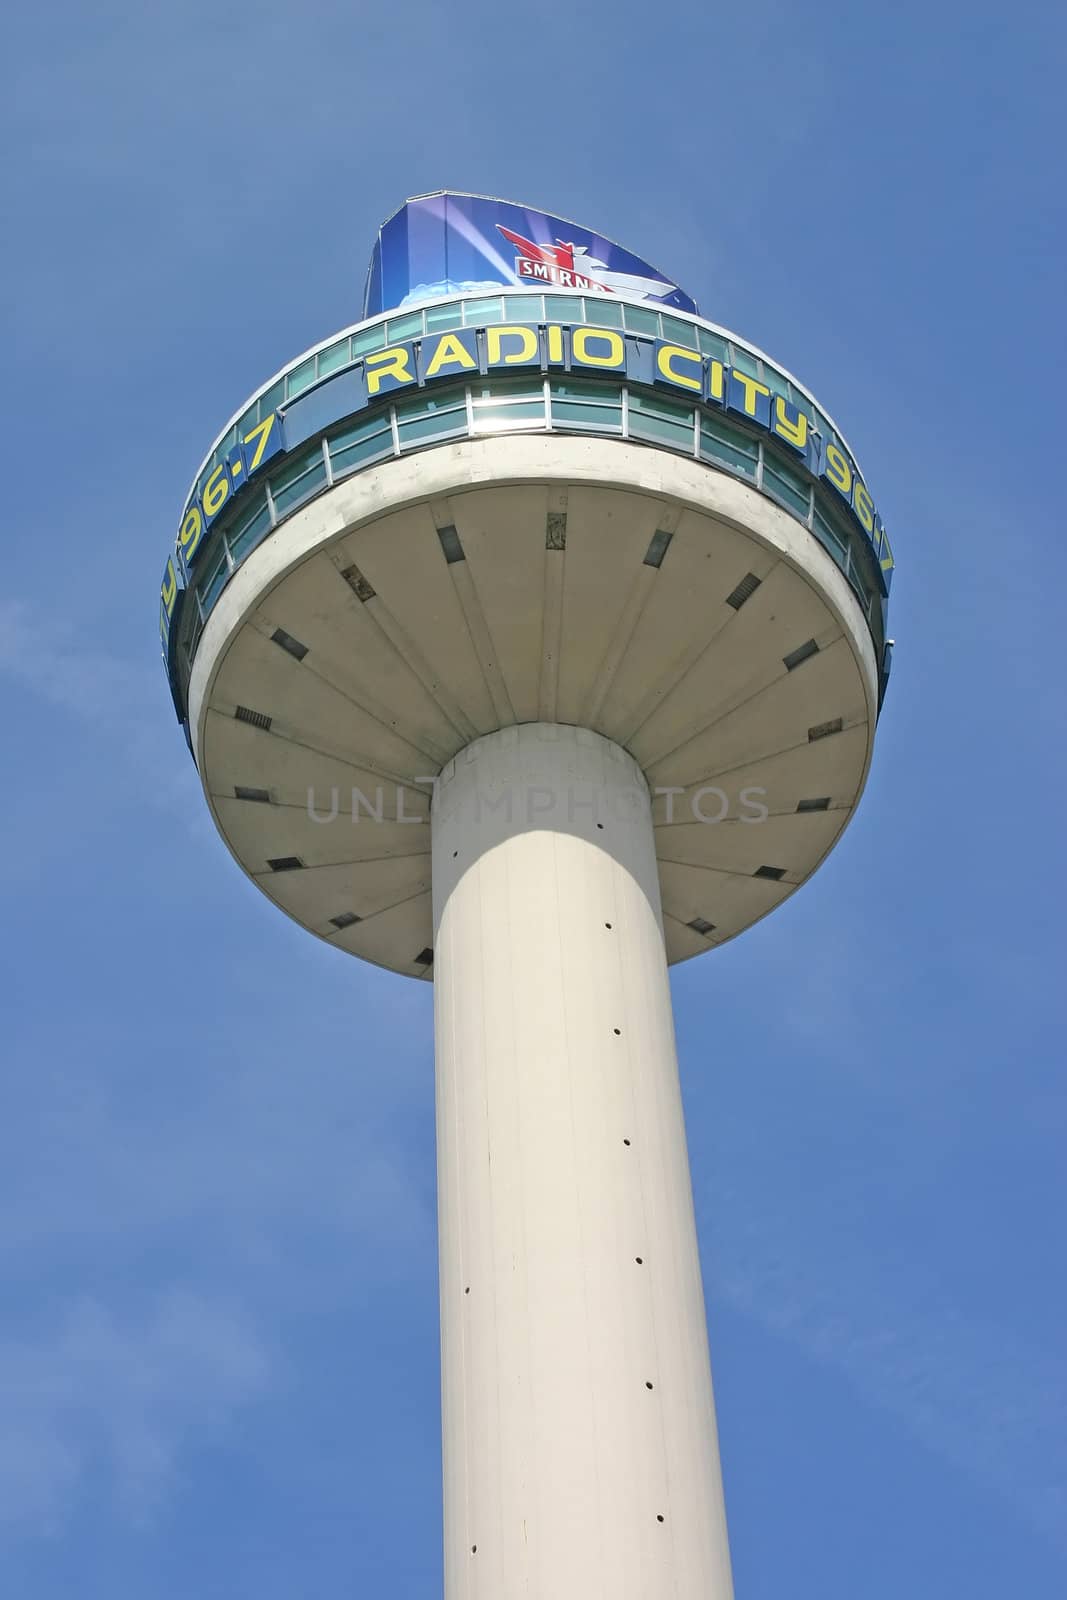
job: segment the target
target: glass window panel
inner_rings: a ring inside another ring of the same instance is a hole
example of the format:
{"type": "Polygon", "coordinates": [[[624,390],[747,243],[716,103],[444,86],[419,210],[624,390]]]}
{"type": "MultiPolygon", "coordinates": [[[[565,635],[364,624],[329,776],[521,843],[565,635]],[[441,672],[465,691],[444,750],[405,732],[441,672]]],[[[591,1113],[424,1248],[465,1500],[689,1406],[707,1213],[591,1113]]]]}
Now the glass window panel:
{"type": "Polygon", "coordinates": [[[208,468],[203,475],[204,482],[215,466],[225,463],[227,457],[237,443],[237,427],[235,423],[226,433],[212,451],[208,468]]]}
{"type": "Polygon", "coordinates": [[[502,320],[502,307],[501,298],[465,302],[463,308],[465,326],[481,326],[493,322],[498,322],[502,320]]]}
{"type": "Polygon", "coordinates": [[[790,398],[790,386],[788,380],[767,363],[763,362],[762,380],[772,393],[781,395],[788,399],[790,398]]]}
{"type": "Polygon", "coordinates": [[[486,383],[479,387],[472,387],[473,404],[475,409],[488,402],[499,404],[509,403],[513,400],[534,400],[543,405],[543,384],[540,379],[515,386],[486,383]]]}
{"type": "Polygon", "coordinates": [[[229,571],[224,552],[221,547],[210,570],[197,586],[197,591],[203,611],[207,613],[216,601],[229,576],[229,571]]]}
{"type": "Polygon", "coordinates": [[[239,437],[243,438],[250,430],[256,426],[257,418],[257,405],[253,405],[245,413],[237,425],[237,432],[239,437]]]}
{"type": "Polygon", "coordinates": [[[389,319],[387,326],[387,335],[389,343],[404,341],[420,335],[423,331],[423,319],[420,311],[389,319]]]}
{"type": "Polygon", "coordinates": [[[747,375],[758,378],[759,376],[757,359],[735,343],[731,342],[730,347],[731,355],[730,364],[747,375]]]}
{"type": "Polygon", "coordinates": [[[304,457],[281,471],[271,482],[271,489],[277,514],[281,516],[316,493],[325,483],[325,467],[320,448],[316,446],[313,455],[304,457]]]}
{"type": "Polygon", "coordinates": [[[698,331],[694,325],[683,320],[664,313],[662,317],[663,337],[687,347],[696,349],[698,345],[698,331]]]}
{"type": "Polygon", "coordinates": [[[270,475],[271,490],[275,495],[302,475],[313,463],[313,459],[316,453],[316,447],[304,447],[300,453],[280,462],[270,475]]]}
{"type": "Polygon", "coordinates": [[[318,377],[323,377],[335,371],[348,364],[350,360],[350,340],[346,337],[319,353],[317,360],[318,364],[318,377]]]}
{"type": "Polygon", "coordinates": [[[815,427],[815,415],[814,408],[811,403],[800,391],[794,383],[790,383],[790,397],[794,406],[807,417],[810,427],[815,427]]]}
{"type": "Polygon", "coordinates": [[[524,400],[510,403],[484,401],[476,408],[474,420],[474,432],[496,432],[514,428],[545,427],[545,408],[543,398],[536,400],[524,400]]]}
{"type": "Polygon", "coordinates": [[[236,525],[228,537],[232,556],[235,562],[241,561],[270,531],[270,515],[265,496],[260,496],[257,507],[247,514],[236,525]]]}
{"type": "Polygon", "coordinates": [[[693,430],[676,423],[653,418],[641,417],[634,418],[631,413],[629,428],[629,437],[636,439],[644,439],[689,454],[693,454],[693,430]]]}
{"type": "Polygon", "coordinates": [[[704,329],[698,330],[699,346],[702,354],[715,358],[726,364],[728,360],[728,346],[726,341],[718,335],[704,329]]]}
{"type": "Polygon", "coordinates": [[[593,325],[616,328],[623,328],[623,308],[621,303],[610,300],[606,297],[590,295],[586,297],[586,321],[593,325]]]}
{"type": "Polygon", "coordinates": [[[581,322],[584,317],[583,302],[581,296],[561,296],[545,295],[545,314],[547,319],[568,322],[581,322]]]}
{"type": "Polygon", "coordinates": [[[629,431],[631,437],[648,439],[689,453],[693,452],[693,408],[631,392],[629,410],[629,431]]]}
{"type": "Polygon", "coordinates": [[[844,538],[816,505],[813,523],[813,530],[820,541],[840,565],[845,565],[847,544],[844,538]]]}
{"type": "Polygon", "coordinates": [[[402,446],[432,438],[467,432],[465,395],[462,389],[451,389],[430,399],[423,398],[397,407],[398,434],[402,446]]]}
{"type": "Polygon", "coordinates": [[[816,408],[815,413],[815,422],[824,442],[840,442],[835,431],[827,418],[816,408]]]}
{"type": "Polygon", "coordinates": [[[290,372],[287,376],[287,397],[291,399],[305,390],[315,381],[315,358],[311,357],[290,372]]]}
{"type": "Polygon", "coordinates": [[[660,420],[674,421],[692,426],[693,420],[693,408],[682,404],[659,397],[645,394],[631,393],[630,402],[631,415],[635,414],[655,417],[660,420]]]}
{"type": "Polygon", "coordinates": [[[463,384],[455,383],[445,388],[437,388],[398,406],[398,414],[404,415],[443,409],[465,404],[466,388],[463,384]]]}
{"type": "Polygon", "coordinates": [[[765,452],[763,483],[764,489],[789,509],[806,520],[809,509],[809,488],[791,471],[765,452]]]}
{"type": "Polygon", "coordinates": [[[755,480],[758,457],[758,446],[756,441],[723,423],[702,420],[700,448],[702,457],[721,464],[747,478],[755,480]]]}
{"type": "Polygon", "coordinates": [[[848,555],[846,573],[854,590],[862,602],[865,612],[868,610],[871,597],[864,577],[854,556],[854,551],[850,549],[848,555]]]}
{"type": "Polygon", "coordinates": [[[642,308],[635,307],[627,304],[624,308],[624,320],[626,329],[646,336],[659,337],[659,313],[642,308]]]}
{"type": "Polygon", "coordinates": [[[504,296],[505,320],[523,322],[540,321],[543,315],[543,299],[539,293],[529,293],[504,296]]]}
{"type": "Polygon", "coordinates": [[[773,454],[765,445],[765,469],[774,472],[777,478],[797,493],[807,496],[808,481],[796,472],[791,462],[781,458],[778,454],[773,454]]]}
{"type": "Polygon", "coordinates": [[[563,381],[553,381],[550,388],[554,399],[557,396],[570,399],[585,399],[601,401],[609,394],[612,398],[621,400],[621,386],[585,381],[567,380],[563,381]]]}
{"type": "Polygon", "coordinates": [[[259,402],[259,420],[262,420],[273,412],[283,403],[285,388],[284,378],[279,380],[261,395],[259,402]]]}
{"type": "Polygon", "coordinates": [[[442,304],[431,304],[424,308],[423,314],[426,331],[445,328],[459,328],[462,324],[462,308],[459,302],[451,301],[442,304]]]}
{"type": "Polygon", "coordinates": [[[329,442],[329,452],[334,476],[339,477],[375,460],[391,455],[393,451],[391,428],[387,420],[379,416],[370,421],[364,421],[336,436],[329,442]]]}
{"type": "Polygon", "coordinates": [[[867,566],[855,542],[850,542],[849,551],[849,569],[855,585],[861,592],[865,601],[870,597],[871,589],[867,566]]]}
{"type": "Polygon", "coordinates": [[[583,431],[607,431],[621,434],[622,420],[621,400],[616,404],[606,404],[598,405],[586,402],[576,402],[554,398],[552,402],[551,415],[553,427],[571,427],[583,431]]]}
{"type": "Polygon", "coordinates": [[[436,438],[443,438],[467,433],[466,411],[464,407],[426,414],[398,422],[398,436],[402,447],[436,438]]]}
{"type": "Polygon", "coordinates": [[[397,406],[397,419],[401,421],[435,412],[454,409],[457,405],[465,407],[465,392],[463,388],[452,387],[428,397],[422,395],[416,400],[408,401],[397,406]]]}
{"type": "Polygon", "coordinates": [[[352,335],[352,352],[354,357],[365,353],[383,348],[386,342],[385,324],[379,324],[352,335]]]}

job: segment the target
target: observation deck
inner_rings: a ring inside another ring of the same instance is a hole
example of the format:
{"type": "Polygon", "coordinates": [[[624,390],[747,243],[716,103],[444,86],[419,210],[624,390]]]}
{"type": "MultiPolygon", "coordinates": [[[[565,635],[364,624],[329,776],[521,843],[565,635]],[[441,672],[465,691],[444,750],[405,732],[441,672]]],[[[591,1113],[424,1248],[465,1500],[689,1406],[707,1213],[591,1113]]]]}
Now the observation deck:
{"type": "Polygon", "coordinates": [[[893,557],[881,518],[846,439],[807,389],[756,348],[700,317],[613,297],[519,291],[436,300],[361,322],[304,354],[262,387],[222,431],[195,478],[162,583],[160,624],[170,688],[218,826],[236,859],[271,899],[323,939],[397,971],[433,976],[428,813],[434,779],[477,737],[526,721],[585,727],[623,745],[644,772],[653,806],[668,959],[675,962],[727,940],[768,912],[813,872],[847,823],[864,784],[891,656],[885,630],[893,557]]]}

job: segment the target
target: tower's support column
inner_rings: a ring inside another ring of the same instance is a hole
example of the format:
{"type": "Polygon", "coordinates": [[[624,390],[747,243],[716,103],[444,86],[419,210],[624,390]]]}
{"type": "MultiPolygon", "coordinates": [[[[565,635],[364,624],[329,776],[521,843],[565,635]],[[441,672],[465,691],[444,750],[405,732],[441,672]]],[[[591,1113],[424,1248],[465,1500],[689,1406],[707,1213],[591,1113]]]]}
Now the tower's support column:
{"type": "Polygon", "coordinates": [[[433,806],[434,961],[440,1243],[446,1600],[728,1600],[732,1593],[704,1310],[647,790],[641,771],[621,748],[591,731],[529,723],[478,739],[444,769],[433,806]]]}

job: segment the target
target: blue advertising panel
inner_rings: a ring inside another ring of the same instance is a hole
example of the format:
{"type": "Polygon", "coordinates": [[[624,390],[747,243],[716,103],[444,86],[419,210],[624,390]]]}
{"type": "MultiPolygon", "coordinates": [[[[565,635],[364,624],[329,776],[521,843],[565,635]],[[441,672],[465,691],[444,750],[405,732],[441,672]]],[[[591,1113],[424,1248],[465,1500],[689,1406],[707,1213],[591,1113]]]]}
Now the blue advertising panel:
{"type": "Polygon", "coordinates": [[[411,199],[380,228],[367,277],[364,317],[433,298],[489,292],[498,287],[555,289],[572,293],[618,295],[697,314],[695,302],[649,263],[602,236],[569,221],[513,203],[487,197],[444,191],[411,199]]]}

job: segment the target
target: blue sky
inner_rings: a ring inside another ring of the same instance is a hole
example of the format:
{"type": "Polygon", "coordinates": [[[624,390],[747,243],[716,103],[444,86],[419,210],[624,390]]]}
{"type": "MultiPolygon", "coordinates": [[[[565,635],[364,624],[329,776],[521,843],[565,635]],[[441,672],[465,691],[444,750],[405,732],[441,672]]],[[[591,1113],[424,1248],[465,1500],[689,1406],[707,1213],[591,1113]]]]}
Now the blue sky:
{"type": "Polygon", "coordinates": [[[76,6],[45,0],[10,22],[5,125],[5,563],[0,598],[0,699],[4,732],[0,1104],[0,1591],[19,1600],[440,1594],[431,991],[327,951],[271,909],[235,868],[209,825],[157,663],[158,578],[190,477],[214,434],[245,396],[285,360],[356,317],[374,228],[408,194],[446,185],[512,196],[572,216],[647,255],[697,297],[705,314],[754,340],[805,380],[845,427],[894,535],[896,666],[860,816],[818,877],[770,921],[673,976],[738,1600],[1054,1597],[1067,1592],[1067,1368],[1065,1350],[1064,738],[1059,537],[1064,389],[1062,107],[1067,25],[1052,4],[732,5],[577,7],[280,5],[76,6]]]}

